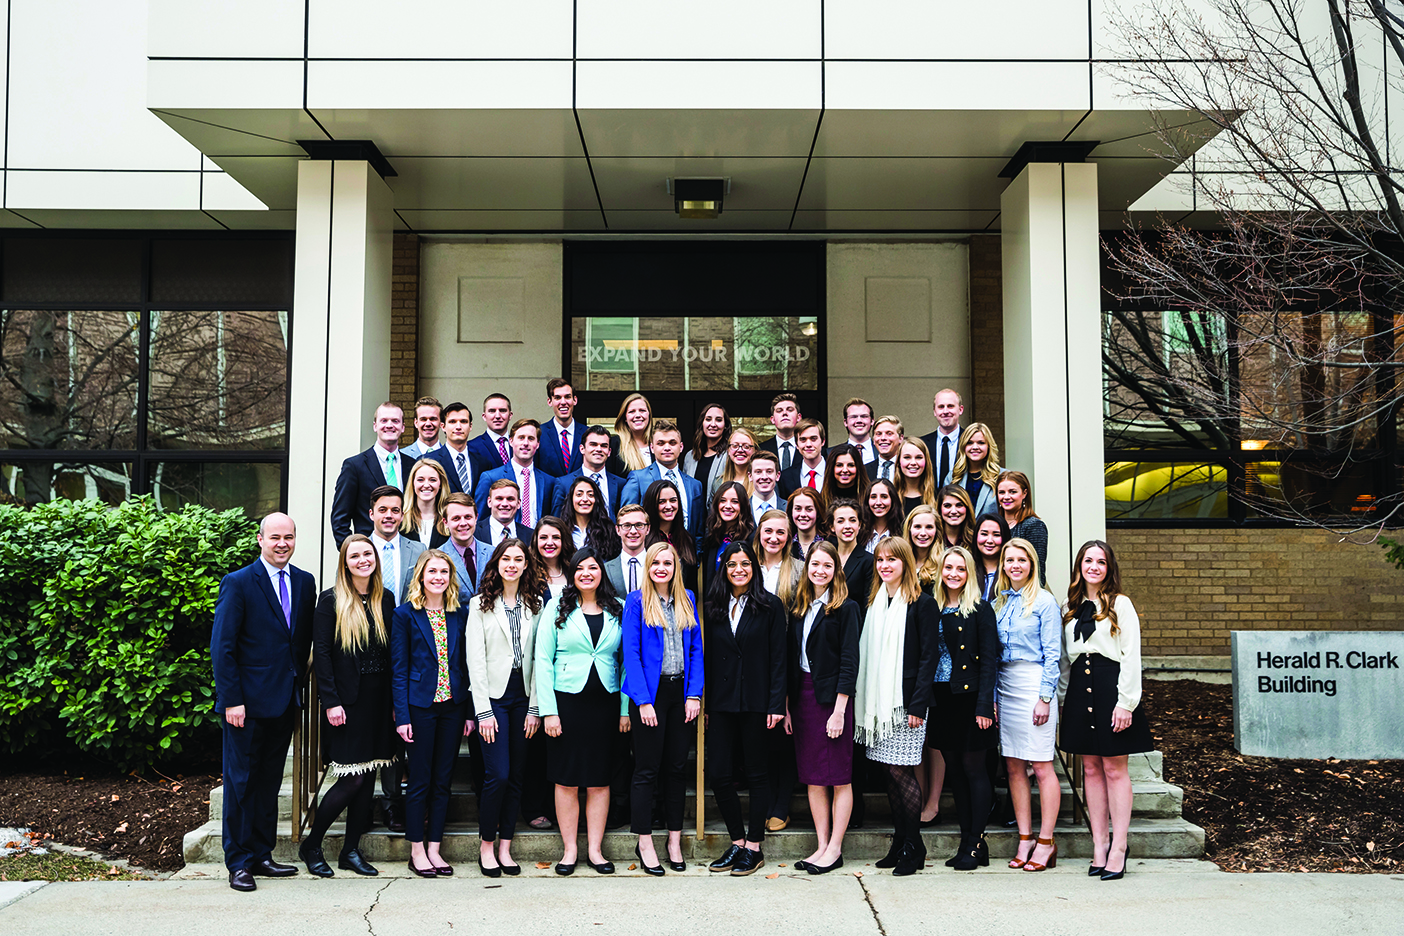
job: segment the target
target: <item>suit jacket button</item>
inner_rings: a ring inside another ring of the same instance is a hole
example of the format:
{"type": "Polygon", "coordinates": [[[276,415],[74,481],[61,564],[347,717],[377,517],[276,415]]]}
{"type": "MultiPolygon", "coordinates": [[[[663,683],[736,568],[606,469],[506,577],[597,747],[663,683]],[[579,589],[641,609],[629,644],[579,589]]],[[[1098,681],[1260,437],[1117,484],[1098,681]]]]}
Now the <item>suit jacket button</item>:
{"type": "Polygon", "coordinates": [[[958,632],[962,632],[963,630],[963,626],[958,626],[958,632]]]}
{"type": "Polygon", "coordinates": [[[968,667],[967,665],[962,665],[962,669],[964,670],[969,668],[968,667]]]}
{"type": "Polygon", "coordinates": [[[964,650],[965,648],[965,646],[961,644],[959,649],[964,650]]]}

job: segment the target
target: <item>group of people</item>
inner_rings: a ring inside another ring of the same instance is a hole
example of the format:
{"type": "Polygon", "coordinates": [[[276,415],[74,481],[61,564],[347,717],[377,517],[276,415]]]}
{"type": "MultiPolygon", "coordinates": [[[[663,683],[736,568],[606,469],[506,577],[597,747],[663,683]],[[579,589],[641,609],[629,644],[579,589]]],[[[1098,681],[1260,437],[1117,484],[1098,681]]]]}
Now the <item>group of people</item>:
{"type": "Polygon", "coordinates": [[[311,577],[289,565],[296,532],[284,514],[263,519],[258,560],[222,582],[212,642],[218,705],[225,718],[225,844],[231,887],[253,890],[255,876],[297,873],[271,859],[277,785],[310,655],[324,717],[325,758],[336,782],[323,796],[299,853],[311,874],[333,876],[321,846],[332,821],[347,817],[338,868],[375,875],[357,845],[371,822],[376,772],[387,795],[386,819],[410,841],[409,870],[425,878],[454,873],[441,853],[452,775],[466,737],[478,779],[479,871],[490,878],[521,873],[510,851],[519,819],[561,832],[560,875],[574,873],[583,799],[587,863],[599,874],[615,870],[602,849],[612,807],[625,800],[638,863],[651,876],[686,868],[681,842],[688,755],[699,716],[706,719],[706,768],[731,844],[709,869],[743,877],[762,867],[765,833],[785,827],[794,785],[805,785],[818,846],[794,867],[818,875],[843,866],[843,841],[870,777],[882,776],[893,816],[892,848],[876,865],[906,876],[924,867],[923,827],[936,823],[942,785],[949,785],[962,837],[947,865],[964,871],[990,863],[984,832],[994,803],[991,765],[1003,754],[1020,843],[1009,867],[1036,872],[1055,865],[1059,785],[1053,766],[1060,721],[1062,749],[1083,755],[1094,855],[1088,873],[1107,881],[1123,876],[1132,797],[1126,757],[1153,747],[1140,700],[1139,626],[1109,545],[1091,540],[1078,550],[1065,602],[1046,591],[1047,528],[1034,512],[1028,476],[1001,468],[995,438],[985,424],[960,425],[964,405],[952,389],[935,394],[936,431],[918,438],[859,398],[844,405],[845,443],[828,447],[824,424],[804,417],[789,393],[772,401],[773,437],[762,442],[717,405],[704,407],[690,443],[638,393],[625,399],[612,430],[575,421],[572,385],[558,378],[546,386],[550,420],[513,419],[510,400],[496,393],[483,402],[486,431],[471,439],[472,414],[463,403],[416,402],[414,444],[401,451],[402,411],[388,402],[374,413],[375,446],[344,461],[330,512],[339,555],[334,585],[315,597],[311,577]],[[1036,834],[1030,777],[1040,788],[1036,834]],[[661,855],[653,829],[667,830],[661,855]]]}

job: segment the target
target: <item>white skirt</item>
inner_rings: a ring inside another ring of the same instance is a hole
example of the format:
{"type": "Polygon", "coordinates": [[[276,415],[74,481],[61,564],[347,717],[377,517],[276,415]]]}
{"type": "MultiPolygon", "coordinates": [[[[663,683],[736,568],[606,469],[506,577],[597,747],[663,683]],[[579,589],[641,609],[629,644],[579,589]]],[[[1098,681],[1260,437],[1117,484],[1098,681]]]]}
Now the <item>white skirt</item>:
{"type": "Polygon", "coordinates": [[[922,763],[925,746],[926,729],[924,724],[917,728],[910,728],[904,718],[892,733],[881,738],[874,744],[867,746],[867,759],[880,763],[894,765],[916,765],[922,763]]]}
{"type": "Polygon", "coordinates": [[[1035,725],[1032,719],[1034,707],[1038,701],[1043,669],[1041,664],[1025,661],[1001,663],[998,678],[998,707],[1000,744],[1002,756],[1031,761],[1052,761],[1055,755],[1057,708],[1050,705],[1049,720],[1042,725],[1035,725]]]}

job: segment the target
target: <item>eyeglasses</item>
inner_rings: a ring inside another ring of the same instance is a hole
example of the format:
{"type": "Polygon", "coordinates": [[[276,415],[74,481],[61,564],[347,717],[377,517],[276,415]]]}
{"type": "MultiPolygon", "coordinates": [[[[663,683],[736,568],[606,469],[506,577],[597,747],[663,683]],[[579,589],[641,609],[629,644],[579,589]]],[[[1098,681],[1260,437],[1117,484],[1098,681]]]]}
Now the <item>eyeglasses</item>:
{"type": "Polygon", "coordinates": [[[729,449],[733,451],[748,451],[752,450],[756,447],[747,443],[734,443],[729,445],[729,449]]]}
{"type": "Polygon", "coordinates": [[[626,532],[637,532],[645,530],[649,527],[647,523],[622,523],[618,525],[619,529],[626,532]]]}

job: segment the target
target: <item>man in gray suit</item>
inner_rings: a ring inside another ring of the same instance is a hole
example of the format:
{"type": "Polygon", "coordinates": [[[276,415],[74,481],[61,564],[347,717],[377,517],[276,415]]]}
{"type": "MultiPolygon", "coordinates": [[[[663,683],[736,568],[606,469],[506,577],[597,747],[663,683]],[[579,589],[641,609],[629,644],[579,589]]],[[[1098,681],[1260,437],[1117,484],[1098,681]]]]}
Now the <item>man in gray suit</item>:
{"type": "Polygon", "coordinates": [[[399,529],[402,517],[403,496],[400,490],[387,484],[372,491],[369,515],[372,526],[371,539],[379,555],[384,586],[392,591],[397,605],[404,602],[416,563],[425,546],[416,540],[410,540],[400,536],[399,529]]]}
{"type": "Polygon", "coordinates": [[[476,504],[470,496],[459,491],[447,496],[445,510],[445,525],[448,529],[449,539],[441,548],[453,563],[458,577],[460,605],[466,606],[470,598],[476,593],[478,579],[484,567],[480,558],[479,541],[475,539],[476,523],[476,504]]]}
{"type": "Polygon", "coordinates": [[[643,561],[646,550],[645,543],[650,531],[648,515],[641,506],[634,503],[620,506],[616,520],[616,530],[620,538],[622,547],[621,554],[605,563],[605,573],[619,597],[626,597],[632,589],[629,588],[631,576],[636,589],[647,571],[643,567],[643,561]]]}

